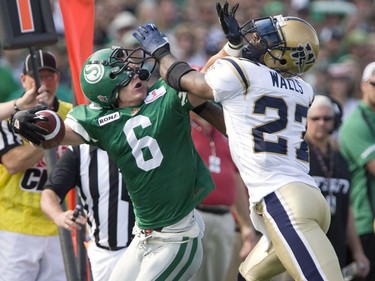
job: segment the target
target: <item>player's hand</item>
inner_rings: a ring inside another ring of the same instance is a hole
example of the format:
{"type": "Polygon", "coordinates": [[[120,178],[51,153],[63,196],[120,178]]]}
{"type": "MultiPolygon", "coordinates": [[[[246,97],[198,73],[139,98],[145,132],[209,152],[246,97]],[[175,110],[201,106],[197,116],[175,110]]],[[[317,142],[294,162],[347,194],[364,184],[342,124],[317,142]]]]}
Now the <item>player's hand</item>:
{"type": "Polygon", "coordinates": [[[35,120],[47,121],[47,118],[35,115],[35,113],[39,111],[48,108],[44,105],[38,105],[30,109],[19,111],[12,115],[10,122],[11,127],[14,132],[15,133],[19,134],[26,139],[32,143],[38,146],[45,140],[44,135],[49,132],[45,129],[40,127],[33,123],[35,120]]]}
{"type": "Polygon", "coordinates": [[[225,34],[225,36],[228,40],[230,44],[234,46],[238,46],[242,44],[242,36],[240,31],[240,27],[235,17],[235,14],[239,6],[239,4],[238,3],[233,6],[230,12],[229,13],[228,7],[229,9],[229,5],[227,1],[225,1],[223,8],[219,2],[217,2],[216,7],[220,22],[222,28],[225,34]]]}
{"type": "Polygon", "coordinates": [[[145,51],[152,55],[156,60],[160,61],[160,59],[166,55],[170,54],[170,46],[167,37],[162,34],[157,28],[155,24],[151,23],[144,24],[146,25],[138,27],[136,32],[133,33],[133,35],[140,43],[145,51]]]}

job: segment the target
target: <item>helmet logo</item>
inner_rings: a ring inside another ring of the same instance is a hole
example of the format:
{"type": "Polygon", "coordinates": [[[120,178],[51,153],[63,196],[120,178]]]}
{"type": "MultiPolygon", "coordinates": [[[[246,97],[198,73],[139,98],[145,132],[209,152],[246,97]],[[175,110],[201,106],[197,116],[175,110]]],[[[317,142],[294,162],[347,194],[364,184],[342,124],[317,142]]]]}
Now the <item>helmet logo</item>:
{"type": "Polygon", "coordinates": [[[90,84],[94,84],[98,82],[103,78],[104,74],[104,66],[101,64],[93,63],[95,64],[87,64],[85,67],[83,72],[84,78],[86,81],[86,82],[90,84]]]}
{"type": "Polygon", "coordinates": [[[108,102],[108,98],[107,97],[102,95],[98,95],[97,97],[99,101],[103,103],[107,103],[108,102]]]}
{"type": "Polygon", "coordinates": [[[291,51],[290,55],[293,61],[293,64],[299,69],[299,73],[302,73],[306,71],[314,64],[316,60],[316,56],[314,52],[312,47],[308,41],[307,43],[303,44],[299,44],[295,51],[291,51]]]}

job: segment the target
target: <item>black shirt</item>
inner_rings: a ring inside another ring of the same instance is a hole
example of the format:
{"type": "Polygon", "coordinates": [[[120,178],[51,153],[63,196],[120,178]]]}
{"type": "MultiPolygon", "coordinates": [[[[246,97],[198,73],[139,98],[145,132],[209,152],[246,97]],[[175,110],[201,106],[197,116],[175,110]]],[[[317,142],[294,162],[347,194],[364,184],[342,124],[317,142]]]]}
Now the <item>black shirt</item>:
{"type": "Polygon", "coordinates": [[[321,190],[329,205],[331,210],[331,223],[327,235],[333,246],[339,259],[340,265],[343,268],[346,264],[346,232],[348,216],[349,200],[350,175],[346,161],[342,156],[338,150],[331,149],[327,156],[322,156],[319,150],[317,151],[310,143],[310,170],[309,174],[314,178],[318,186],[321,190]]]}

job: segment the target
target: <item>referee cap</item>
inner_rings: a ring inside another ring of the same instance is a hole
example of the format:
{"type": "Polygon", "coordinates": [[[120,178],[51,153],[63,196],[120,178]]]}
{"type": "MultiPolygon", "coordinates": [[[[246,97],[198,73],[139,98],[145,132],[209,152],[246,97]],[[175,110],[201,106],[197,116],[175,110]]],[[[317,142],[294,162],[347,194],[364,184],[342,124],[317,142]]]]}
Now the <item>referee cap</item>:
{"type": "MultiPolygon", "coordinates": [[[[41,70],[45,69],[50,70],[54,72],[58,72],[57,60],[56,59],[55,55],[49,51],[41,49],[39,49],[35,51],[36,57],[36,61],[38,69],[39,70],[41,70]]],[[[29,54],[26,58],[24,63],[23,72],[25,74],[31,75],[33,72],[31,54],[29,54]]]]}

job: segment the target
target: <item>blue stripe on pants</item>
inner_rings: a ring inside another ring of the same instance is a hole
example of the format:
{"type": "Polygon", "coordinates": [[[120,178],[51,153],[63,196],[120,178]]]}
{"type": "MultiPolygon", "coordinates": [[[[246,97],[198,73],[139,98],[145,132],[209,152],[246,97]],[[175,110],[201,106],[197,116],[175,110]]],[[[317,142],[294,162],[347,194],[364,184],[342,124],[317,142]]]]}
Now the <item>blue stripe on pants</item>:
{"type": "Polygon", "coordinates": [[[290,219],[282,203],[277,196],[278,195],[274,192],[265,197],[264,200],[266,207],[267,211],[272,218],[275,222],[280,232],[288,244],[306,279],[310,281],[324,281],[324,280],[315,264],[313,259],[309,251],[306,246],[297,232],[290,219]]]}

